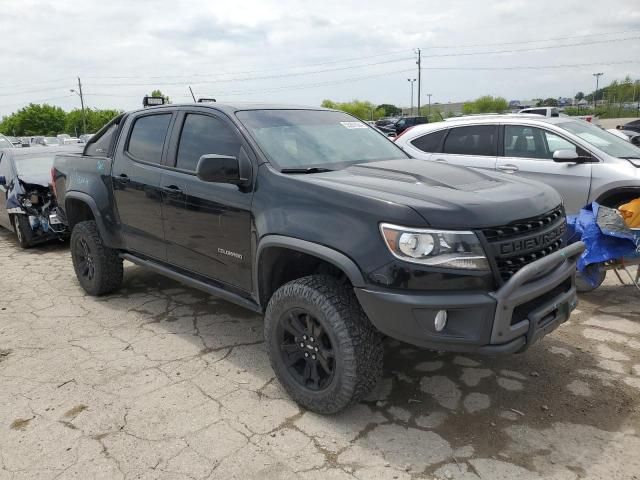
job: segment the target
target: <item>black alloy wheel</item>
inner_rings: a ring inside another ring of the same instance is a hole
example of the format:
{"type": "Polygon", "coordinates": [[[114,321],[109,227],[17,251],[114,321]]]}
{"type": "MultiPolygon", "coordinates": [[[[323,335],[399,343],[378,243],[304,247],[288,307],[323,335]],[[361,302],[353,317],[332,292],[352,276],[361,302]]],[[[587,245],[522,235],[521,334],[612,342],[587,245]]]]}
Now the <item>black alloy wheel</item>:
{"type": "Polygon", "coordinates": [[[280,354],[283,362],[287,367],[287,372],[302,386],[314,391],[324,390],[333,381],[335,370],[335,355],[330,337],[317,319],[303,309],[295,308],[285,313],[279,320],[278,333],[281,343],[280,354]]]}

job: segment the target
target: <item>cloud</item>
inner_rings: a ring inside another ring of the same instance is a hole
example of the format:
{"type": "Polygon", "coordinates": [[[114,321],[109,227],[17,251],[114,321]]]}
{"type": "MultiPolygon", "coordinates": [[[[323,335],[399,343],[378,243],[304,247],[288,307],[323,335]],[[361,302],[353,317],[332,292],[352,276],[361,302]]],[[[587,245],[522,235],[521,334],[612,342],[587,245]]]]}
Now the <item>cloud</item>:
{"type": "Polygon", "coordinates": [[[513,45],[518,42],[585,34],[572,42],[633,36],[633,33],[607,37],[606,32],[637,30],[640,37],[640,11],[635,0],[618,0],[615,4],[602,0],[555,0],[484,2],[473,0],[407,0],[401,4],[380,0],[357,1],[349,0],[244,0],[238,3],[219,0],[55,0],[4,0],[0,28],[6,41],[0,52],[0,115],[7,114],[27,102],[48,99],[68,110],[80,103],[69,91],[81,75],[90,107],[138,108],[142,96],[156,86],[176,101],[189,100],[188,85],[192,84],[197,94],[232,100],[266,101],[318,105],[324,97],[342,101],[358,97],[378,103],[409,104],[408,78],[417,76],[412,50],[421,46],[424,55],[423,92],[433,93],[432,102],[458,101],[492,93],[510,98],[555,97],[593,90],[592,68],[605,72],[604,82],[630,75],[640,77],[639,64],[531,70],[473,70],[473,67],[503,67],[626,61],[640,59],[640,42],[635,40],[563,48],[484,55],[486,51],[541,45],[562,45],[566,41],[513,45]],[[432,70],[428,67],[463,68],[467,70],[432,70]],[[468,52],[477,52],[466,56],[433,56],[468,52]],[[467,48],[475,44],[496,44],[488,47],[467,48]],[[335,68],[323,73],[317,70],[335,68]]]}

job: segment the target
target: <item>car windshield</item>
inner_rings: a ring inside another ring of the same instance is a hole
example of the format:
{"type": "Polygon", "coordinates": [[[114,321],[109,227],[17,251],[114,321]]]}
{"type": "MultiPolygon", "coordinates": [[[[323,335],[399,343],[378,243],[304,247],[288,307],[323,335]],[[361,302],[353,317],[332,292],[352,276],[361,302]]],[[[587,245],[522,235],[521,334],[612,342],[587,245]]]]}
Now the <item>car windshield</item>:
{"type": "Polygon", "coordinates": [[[574,134],[595,147],[611,156],[620,158],[625,157],[640,157],[640,149],[629,142],[613,134],[591,124],[583,121],[570,121],[559,124],[559,126],[574,134]]]}
{"type": "Polygon", "coordinates": [[[27,156],[17,156],[14,161],[17,173],[20,176],[45,175],[49,173],[53,165],[54,159],[54,155],[47,156],[39,157],[27,156]]]}
{"type": "Polygon", "coordinates": [[[270,162],[280,169],[306,169],[319,168],[335,170],[357,163],[402,158],[407,158],[406,154],[393,143],[371,127],[349,115],[340,112],[317,110],[253,110],[237,112],[237,117],[250,132],[270,162]]]}

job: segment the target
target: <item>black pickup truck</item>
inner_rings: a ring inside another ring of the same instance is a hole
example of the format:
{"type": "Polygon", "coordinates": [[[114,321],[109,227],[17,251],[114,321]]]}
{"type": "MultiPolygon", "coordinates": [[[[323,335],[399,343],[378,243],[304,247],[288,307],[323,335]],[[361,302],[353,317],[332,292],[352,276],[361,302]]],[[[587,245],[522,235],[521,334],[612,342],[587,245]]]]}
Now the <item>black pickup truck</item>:
{"type": "Polygon", "coordinates": [[[92,296],[115,292],[122,283],[124,259],[265,315],[265,342],[274,372],[293,399],[309,409],[323,413],[336,412],[367,394],[381,376],[383,351],[381,338],[385,335],[429,349],[490,354],[521,352],[567,319],[576,305],[574,263],[584,244],[565,245],[565,218],[560,196],[548,186],[499,174],[412,159],[376,130],[343,112],[320,109],[261,105],[239,106],[215,104],[162,105],[117,116],[87,143],[83,155],[58,155],[51,173],[63,220],[72,229],[71,256],[80,285],[92,296]]]}

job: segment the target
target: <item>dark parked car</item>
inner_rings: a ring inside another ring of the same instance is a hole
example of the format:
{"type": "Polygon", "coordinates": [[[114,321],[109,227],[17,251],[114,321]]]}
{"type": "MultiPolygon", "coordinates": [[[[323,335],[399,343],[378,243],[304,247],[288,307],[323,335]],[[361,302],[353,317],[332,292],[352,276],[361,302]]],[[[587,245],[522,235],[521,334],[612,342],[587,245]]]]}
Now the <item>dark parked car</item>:
{"type": "Polygon", "coordinates": [[[394,123],[384,126],[379,127],[383,132],[396,135],[397,136],[401,134],[406,130],[416,125],[425,124],[429,123],[428,117],[424,116],[407,116],[401,118],[394,123]]]}
{"type": "Polygon", "coordinates": [[[54,239],[62,239],[69,233],[65,225],[58,221],[55,204],[55,200],[50,184],[50,173],[55,154],[65,152],[81,152],[79,148],[64,147],[45,149],[18,149],[12,148],[0,149],[0,225],[15,232],[21,247],[26,248],[42,242],[54,239]]]}
{"type": "Polygon", "coordinates": [[[52,173],[62,214],[71,229],[71,257],[79,284],[91,295],[103,295],[121,288],[124,259],[265,315],[264,338],[272,368],[290,396],[308,409],[331,414],[364,397],[375,385],[382,373],[382,334],[433,350],[501,354],[521,352],[566,321],[576,305],[575,260],[584,249],[582,241],[566,246],[566,223],[560,195],[544,184],[471,169],[413,159],[373,128],[344,112],[323,109],[210,103],[151,107],[118,116],[87,143],[83,156],[57,155],[52,173]]]}
{"type": "Polygon", "coordinates": [[[621,126],[620,128],[621,130],[632,131],[640,134],[640,119],[626,123],[628,124],[626,124],[621,126]]]}

